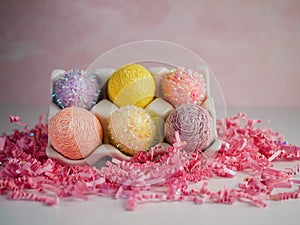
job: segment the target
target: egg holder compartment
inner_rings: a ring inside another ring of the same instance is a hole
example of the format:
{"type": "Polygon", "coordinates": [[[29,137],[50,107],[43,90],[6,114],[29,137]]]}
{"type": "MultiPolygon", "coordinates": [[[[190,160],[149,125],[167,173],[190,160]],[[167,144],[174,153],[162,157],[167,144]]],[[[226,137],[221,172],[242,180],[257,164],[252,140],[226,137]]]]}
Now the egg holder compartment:
{"type": "MultiPolygon", "coordinates": [[[[87,164],[92,165],[96,164],[101,159],[109,156],[121,160],[130,160],[131,156],[126,155],[114,146],[110,144],[107,132],[107,118],[113,111],[118,109],[119,107],[107,99],[102,99],[89,110],[101,121],[103,136],[102,144],[93,151],[85,158],[73,160],[66,157],[54,149],[48,138],[48,144],[46,149],[46,153],[49,158],[55,159],[63,164],[74,165],[83,165],[87,164]]],[[[164,122],[170,111],[174,109],[172,105],[160,97],[157,96],[162,96],[160,86],[162,78],[162,75],[168,73],[169,69],[162,67],[149,67],[148,69],[154,78],[156,89],[155,97],[144,109],[151,115],[152,119],[159,118],[164,122]]],[[[205,66],[201,66],[194,69],[195,70],[203,75],[206,87],[206,100],[201,106],[210,112],[213,119],[215,137],[211,145],[204,150],[206,155],[211,156],[221,148],[221,142],[218,138],[216,128],[216,114],[214,101],[210,93],[209,68],[205,66]]],[[[96,75],[101,83],[106,84],[110,77],[115,72],[115,68],[98,68],[90,73],[96,75]]],[[[51,85],[50,90],[51,90],[50,97],[52,94],[53,90],[52,90],[54,82],[64,75],[66,71],[60,69],[56,69],[51,72],[50,83],[51,85]]],[[[58,112],[62,109],[53,102],[52,97],[49,106],[48,121],[58,112]]],[[[161,134],[161,140],[159,144],[162,148],[154,153],[156,155],[163,153],[171,145],[163,140],[165,135],[161,134]]],[[[156,120],[156,125],[160,126],[165,126],[162,124],[156,120]]],[[[101,88],[105,88],[104,84],[101,88]]],[[[161,128],[162,132],[165,129],[161,128]]]]}

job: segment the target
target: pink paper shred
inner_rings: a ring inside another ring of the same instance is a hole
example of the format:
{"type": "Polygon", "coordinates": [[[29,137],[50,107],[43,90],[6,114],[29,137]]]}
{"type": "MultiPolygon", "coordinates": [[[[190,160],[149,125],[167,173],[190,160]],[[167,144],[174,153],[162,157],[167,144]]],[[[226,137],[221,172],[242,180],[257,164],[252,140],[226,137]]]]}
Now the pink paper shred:
{"type": "Polygon", "coordinates": [[[176,201],[194,202],[196,204],[213,203],[232,204],[237,201],[260,207],[266,207],[268,202],[300,198],[300,182],[297,176],[300,172],[299,166],[282,170],[274,169],[272,162],[279,160],[300,160],[300,148],[286,143],[281,135],[267,128],[257,128],[255,125],[263,121],[248,119],[245,114],[239,114],[235,117],[218,120],[217,125],[219,137],[223,143],[221,149],[212,157],[208,157],[202,152],[188,153],[181,150],[185,143],[180,140],[178,134],[176,143],[163,154],[156,156],[155,152],[161,147],[154,147],[148,152],[142,151],[135,155],[130,162],[122,161],[115,159],[106,162],[106,166],[99,169],[89,166],[65,166],[47,157],[45,153],[48,139],[47,132],[47,126],[41,117],[39,123],[31,130],[17,117],[11,116],[9,120],[25,127],[23,131],[15,130],[12,135],[3,134],[0,138],[0,194],[15,200],[24,200],[39,201],[49,205],[57,205],[60,199],[70,197],[87,200],[89,195],[94,195],[115,198],[126,202],[126,209],[131,210],[135,209],[138,204],[147,202],[176,201]],[[249,175],[235,188],[223,187],[225,188],[214,192],[208,188],[211,180],[217,177],[226,177],[230,179],[240,172],[244,172],[249,175]],[[288,192],[275,192],[280,188],[290,188],[288,192]],[[195,183],[199,183],[198,188],[193,187],[195,183]]]}

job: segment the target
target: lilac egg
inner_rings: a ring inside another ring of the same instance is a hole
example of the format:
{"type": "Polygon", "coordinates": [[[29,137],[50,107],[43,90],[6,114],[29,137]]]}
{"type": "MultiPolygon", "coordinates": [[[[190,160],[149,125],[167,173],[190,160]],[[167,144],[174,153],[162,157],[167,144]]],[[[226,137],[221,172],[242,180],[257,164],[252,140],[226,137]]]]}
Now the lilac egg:
{"type": "Polygon", "coordinates": [[[211,115],[207,110],[200,106],[195,104],[186,104],[178,107],[171,111],[166,120],[165,127],[165,136],[167,141],[171,144],[173,144],[175,140],[175,132],[178,131],[181,140],[186,142],[186,147],[185,145],[184,150],[188,152],[192,152],[196,150],[204,150],[213,142],[214,136],[214,128],[213,119],[211,115]]]}
{"type": "Polygon", "coordinates": [[[83,70],[72,70],[65,72],[63,76],[62,76],[55,81],[54,80],[52,96],[53,102],[57,104],[61,109],[72,106],[76,106],[90,110],[100,99],[101,85],[100,81],[96,75],[90,74],[83,70]]]}

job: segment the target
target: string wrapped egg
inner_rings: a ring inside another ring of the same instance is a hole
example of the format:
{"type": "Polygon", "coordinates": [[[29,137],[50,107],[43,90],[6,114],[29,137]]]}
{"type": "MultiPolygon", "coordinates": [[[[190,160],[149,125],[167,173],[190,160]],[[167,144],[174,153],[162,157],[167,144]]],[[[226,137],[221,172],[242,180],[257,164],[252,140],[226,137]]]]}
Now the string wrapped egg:
{"type": "Polygon", "coordinates": [[[181,140],[186,142],[186,145],[183,150],[191,152],[197,150],[201,151],[205,149],[213,142],[214,136],[214,128],[213,119],[211,115],[207,110],[200,106],[195,104],[186,104],[178,107],[171,111],[166,120],[165,127],[165,133],[166,139],[169,143],[173,144],[175,140],[175,132],[178,131],[181,140]]]}
{"type": "Polygon", "coordinates": [[[96,116],[87,110],[79,107],[72,106],[64,109],[55,114],[49,121],[48,134],[50,142],[54,149],[65,157],[71,159],[75,160],[84,158],[91,154],[102,142],[103,134],[101,123],[99,121],[96,116]]]}

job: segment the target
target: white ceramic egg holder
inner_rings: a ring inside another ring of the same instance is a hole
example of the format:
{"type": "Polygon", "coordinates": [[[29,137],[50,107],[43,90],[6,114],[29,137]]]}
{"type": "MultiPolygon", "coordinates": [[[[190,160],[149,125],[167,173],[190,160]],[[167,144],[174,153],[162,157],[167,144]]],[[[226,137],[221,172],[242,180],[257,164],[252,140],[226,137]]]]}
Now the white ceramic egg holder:
{"type": "MultiPolygon", "coordinates": [[[[94,106],[90,111],[95,114],[102,124],[103,131],[103,140],[101,145],[97,148],[87,157],[83,159],[73,160],[65,157],[54,149],[51,145],[50,141],[48,139],[48,144],[46,149],[46,153],[48,157],[55,159],[64,164],[73,165],[82,165],[86,164],[93,165],[103,158],[109,156],[121,160],[129,161],[131,157],[122,153],[122,152],[108,142],[109,141],[106,130],[107,128],[107,117],[119,107],[114,104],[107,99],[103,99],[94,106]]],[[[170,111],[175,108],[161,97],[157,97],[144,109],[153,117],[160,117],[164,122],[170,111]]],[[[207,98],[202,106],[208,110],[212,115],[214,124],[216,124],[216,115],[214,101],[210,94],[209,68],[205,67],[197,67],[196,70],[202,74],[206,84],[207,98]]],[[[150,67],[148,69],[151,73],[155,81],[156,87],[156,92],[155,96],[162,96],[160,87],[162,76],[170,71],[164,67],[150,67]]],[[[91,73],[98,76],[101,83],[105,84],[113,73],[116,71],[112,68],[102,68],[94,71],[91,73]]],[[[205,154],[210,156],[220,149],[221,143],[217,137],[216,125],[215,127],[215,138],[212,144],[205,150],[205,154]]],[[[65,71],[60,69],[54,69],[51,74],[51,95],[52,93],[52,88],[55,81],[64,75],[65,71]]],[[[49,107],[49,113],[48,117],[49,121],[57,112],[61,110],[51,99],[49,107]]],[[[162,147],[160,151],[155,153],[156,155],[161,153],[171,146],[169,143],[163,142],[159,143],[162,147]]],[[[163,141],[162,137],[161,141],[163,141]]]]}

